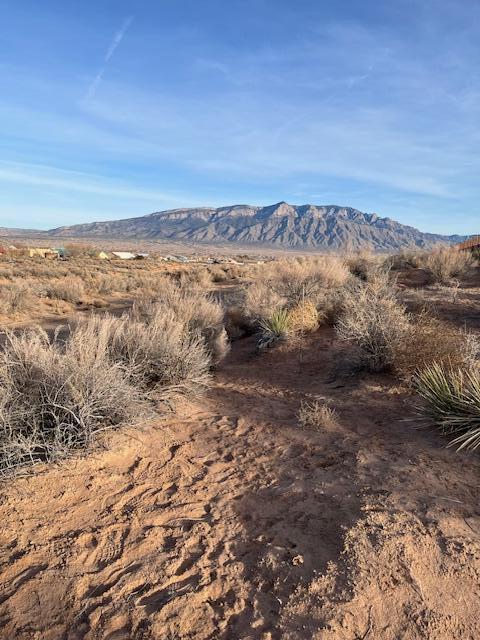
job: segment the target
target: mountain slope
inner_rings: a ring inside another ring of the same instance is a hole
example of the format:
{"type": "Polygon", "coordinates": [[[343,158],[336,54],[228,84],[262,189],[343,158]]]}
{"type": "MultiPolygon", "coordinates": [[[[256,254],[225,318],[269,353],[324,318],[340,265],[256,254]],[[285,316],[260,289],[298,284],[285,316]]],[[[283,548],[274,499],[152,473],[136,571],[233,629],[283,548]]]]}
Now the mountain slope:
{"type": "Polygon", "coordinates": [[[427,247],[439,242],[456,242],[462,238],[424,233],[390,219],[362,212],[349,207],[305,205],[296,206],[281,202],[267,207],[240,205],[217,208],[194,208],[163,211],[136,218],[115,221],[99,222],[57,228],[48,232],[51,236],[93,238],[142,238],[201,243],[235,243],[241,245],[254,245],[304,249],[356,249],[369,248],[382,251],[395,250],[405,247],[427,247]]]}

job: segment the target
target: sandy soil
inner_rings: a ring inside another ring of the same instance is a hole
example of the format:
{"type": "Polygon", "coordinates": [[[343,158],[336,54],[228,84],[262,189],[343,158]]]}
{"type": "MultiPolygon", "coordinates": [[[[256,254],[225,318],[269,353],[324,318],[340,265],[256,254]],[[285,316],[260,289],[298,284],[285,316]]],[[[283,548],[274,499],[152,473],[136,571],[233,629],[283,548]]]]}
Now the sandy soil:
{"type": "Polygon", "coordinates": [[[238,341],[217,374],[214,388],[198,404],[181,407],[178,417],[108,435],[108,440],[84,458],[71,459],[29,477],[15,479],[1,488],[0,637],[5,638],[55,640],[190,639],[194,640],[287,639],[357,640],[476,639],[480,638],[480,463],[477,455],[446,450],[438,434],[418,429],[410,419],[412,400],[386,377],[343,379],[331,375],[336,354],[330,330],[326,329],[299,345],[277,349],[257,357],[250,339],[238,341]],[[301,399],[317,395],[331,399],[339,414],[339,424],[328,429],[308,431],[299,428],[296,417],[301,399]]]}
{"type": "Polygon", "coordinates": [[[399,285],[403,287],[402,298],[407,305],[413,309],[425,308],[432,314],[446,321],[474,331],[480,331],[480,268],[471,269],[469,274],[460,281],[454,280],[454,286],[431,285],[427,286],[428,280],[428,275],[423,269],[410,269],[396,273],[399,285]]]}

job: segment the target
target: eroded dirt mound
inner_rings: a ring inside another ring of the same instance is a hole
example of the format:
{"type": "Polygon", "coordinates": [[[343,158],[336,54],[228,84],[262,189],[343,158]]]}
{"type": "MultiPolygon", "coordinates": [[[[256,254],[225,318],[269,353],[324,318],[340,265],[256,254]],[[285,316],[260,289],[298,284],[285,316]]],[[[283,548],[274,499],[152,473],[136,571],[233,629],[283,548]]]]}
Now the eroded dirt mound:
{"type": "Polygon", "coordinates": [[[394,388],[388,378],[338,379],[331,377],[333,353],[328,329],[299,346],[271,351],[259,358],[252,355],[252,343],[240,340],[217,375],[215,387],[200,404],[183,408],[177,419],[110,435],[107,450],[98,449],[84,459],[74,459],[31,477],[15,479],[2,487],[0,624],[3,638],[64,639],[265,639],[475,639],[480,637],[480,515],[478,507],[479,457],[446,450],[438,435],[417,430],[409,419],[411,399],[394,388]],[[313,394],[329,398],[339,413],[339,424],[320,431],[305,431],[298,427],[296,415],[301,400],[313,394]]]}

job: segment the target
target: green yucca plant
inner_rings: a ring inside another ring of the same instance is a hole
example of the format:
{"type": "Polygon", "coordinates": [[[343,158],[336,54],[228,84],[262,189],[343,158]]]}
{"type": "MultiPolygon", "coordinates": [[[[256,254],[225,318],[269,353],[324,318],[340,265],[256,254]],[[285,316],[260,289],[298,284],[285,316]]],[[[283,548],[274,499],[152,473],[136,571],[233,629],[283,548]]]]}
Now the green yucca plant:
{"type": "Polygon", "coordinates": [[[425,416],[433,420],[445,435],[456,436],[450,441],[449,446],[456,446],[457,450],[464,449],[474,450],[480,446],[480,376],[477,370],[464,371],[460,370],[450,370],[436,362],[416,374],[413,380],[414,386],[424,401],[424,405],[418,409],[425,416]]]}
{"type": "Polygon", "coordinates": [[[289,312],[284,309],[276,310],[269,318],[265,318],[259,321],[260,335],[257,345],[259,349],[271,346],[274,343],[287,337],[290,331],[290,319],[289,312]]]}

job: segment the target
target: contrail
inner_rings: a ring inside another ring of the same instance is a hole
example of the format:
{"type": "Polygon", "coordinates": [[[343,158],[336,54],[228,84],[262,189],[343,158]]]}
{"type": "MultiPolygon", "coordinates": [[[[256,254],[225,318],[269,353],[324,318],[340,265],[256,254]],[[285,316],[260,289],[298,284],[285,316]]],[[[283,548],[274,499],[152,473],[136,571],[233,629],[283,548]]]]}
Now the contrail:
{"type": "Polygon", "coordinates": [[[121,27],[116,31],[104,57],[104,63],[87,89],[84,100],[87,101],[93,98],[98,88],[101,83],[109,61],[125,36],[132,23],[134,18],[133,16],[129,16],[124,21],[121,27]]]}
{"type": "Polygon", "coordinates": [[[120,29],[116,32],[110,45],[105,56],[105,62],[108,62],[119,45],[124,37],[130,26],[133,20],[133,16],[128,16],[124,21],[120,29]]]}

